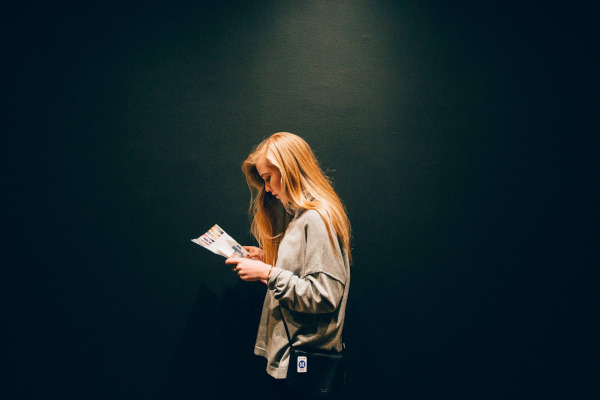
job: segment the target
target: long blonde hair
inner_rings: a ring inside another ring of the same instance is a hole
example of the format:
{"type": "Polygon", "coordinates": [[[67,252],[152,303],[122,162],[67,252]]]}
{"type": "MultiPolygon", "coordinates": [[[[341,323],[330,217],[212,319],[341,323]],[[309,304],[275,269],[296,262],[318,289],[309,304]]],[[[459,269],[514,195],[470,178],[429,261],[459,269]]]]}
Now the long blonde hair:
{"type": "Polygon", "coordinates": [[[316,210],[325,222],[329,235],[331,245],[335,247],[334,240],[339,239],[342,248],[351,261],[350,241],[351,237],[351,229],[345,208],[333,188],[330,181],[321,169],[313,151],[305,141],[297,135],[286,132],[278,132],[261,142],[246,159],[242,166],[251,194],[250,213],[253,217],[251,231],[265,253],[265,262],[274,265],[276,261],[278,247],[295,210],[316,210]],[[256,163],[264,157],[269,165],[277,168],[281,175],[281,189],[290,203],[281,206],[279,200],[266,191],[264,182],[257,170],[256,163]]]}

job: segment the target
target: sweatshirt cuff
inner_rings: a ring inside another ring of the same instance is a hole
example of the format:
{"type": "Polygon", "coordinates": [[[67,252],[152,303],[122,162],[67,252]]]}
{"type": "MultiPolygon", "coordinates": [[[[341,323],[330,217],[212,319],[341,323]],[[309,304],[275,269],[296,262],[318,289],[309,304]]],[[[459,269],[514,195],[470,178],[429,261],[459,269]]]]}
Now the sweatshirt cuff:
{"type": "Polygon", "coordinates": [[[282,269],[278,267],[273,267],[272,270],[271,275],[268,281],[267,280],[267,285],[270,290],[274,290],[276,286],[276,284],[277,278],[282,271],[282,269]]]}

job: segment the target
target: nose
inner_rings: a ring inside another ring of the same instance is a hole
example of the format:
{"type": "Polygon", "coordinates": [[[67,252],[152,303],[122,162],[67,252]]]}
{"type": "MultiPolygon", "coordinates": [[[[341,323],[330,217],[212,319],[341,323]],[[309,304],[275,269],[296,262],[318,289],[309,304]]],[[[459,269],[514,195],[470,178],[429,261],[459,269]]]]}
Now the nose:
{"type": "Polygon", "coordinates": [[[270,192],[272,192],[272,190],[271,186],[267,183],[265,183],[265,191],[270,192]]]}

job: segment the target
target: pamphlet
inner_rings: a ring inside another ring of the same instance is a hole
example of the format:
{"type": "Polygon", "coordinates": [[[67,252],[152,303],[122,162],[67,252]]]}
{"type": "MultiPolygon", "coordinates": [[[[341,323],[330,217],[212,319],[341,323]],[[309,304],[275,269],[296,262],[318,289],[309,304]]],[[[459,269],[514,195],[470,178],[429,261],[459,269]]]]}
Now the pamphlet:
{"type": "Polygon", "coordinates": [[[219,225],[215,224],[214,226],[198,238],[192,239],[193,242],[215,253],[227,258],[238,257],[243,257],[248,254],[248,251],[244,249],[241,245],[225,232],[219,225]]]}

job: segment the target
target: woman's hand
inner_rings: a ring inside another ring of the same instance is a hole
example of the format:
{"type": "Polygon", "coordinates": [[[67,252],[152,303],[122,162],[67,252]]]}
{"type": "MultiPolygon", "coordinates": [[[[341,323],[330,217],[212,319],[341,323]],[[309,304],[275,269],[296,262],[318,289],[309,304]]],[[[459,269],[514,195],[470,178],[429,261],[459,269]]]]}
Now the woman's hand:
{"type": "Polygon", "coordinates": [[[257,260],[264,261],[264,250],[254,246],[244,246],[242,247],[250,253],[245,257],[249,258],[253,260],[257,260]]]}
{"type": "Polygon", "coordinates": [[[255,281],[260,280],[265,281],[268,279],[268,275],[271,268],[271,266],[260,261],[256,260],[252,260],[248,258],[229,258],[224,262],[227,264],[234,265],[233,270],[235,272],[239,275],[242,280],[247,281],[255,281]]]}

